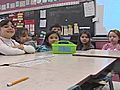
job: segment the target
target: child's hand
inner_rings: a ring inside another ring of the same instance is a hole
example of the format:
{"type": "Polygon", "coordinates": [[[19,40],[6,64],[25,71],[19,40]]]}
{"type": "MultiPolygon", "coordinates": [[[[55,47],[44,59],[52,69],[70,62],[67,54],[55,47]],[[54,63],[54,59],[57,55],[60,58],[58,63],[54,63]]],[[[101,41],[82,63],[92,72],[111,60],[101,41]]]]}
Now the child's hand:
{"type": "Polygon", "coordinates": [[[19,44],[21,45],[16,45],[12,47],[14,48],[18,48],[22,50],[24,49],[24,48],[23,44],[19,44]]]}

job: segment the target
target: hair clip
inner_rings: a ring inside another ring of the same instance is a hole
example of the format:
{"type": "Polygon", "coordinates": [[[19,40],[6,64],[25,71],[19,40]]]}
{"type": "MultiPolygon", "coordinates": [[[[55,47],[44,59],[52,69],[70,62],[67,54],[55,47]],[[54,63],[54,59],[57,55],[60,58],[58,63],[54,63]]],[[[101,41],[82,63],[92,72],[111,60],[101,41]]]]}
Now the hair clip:
{"type": "Polygon", "coordinates": [[[2,18],[1,17],[0,22],[1,22],[6,19],[2,18]]]}

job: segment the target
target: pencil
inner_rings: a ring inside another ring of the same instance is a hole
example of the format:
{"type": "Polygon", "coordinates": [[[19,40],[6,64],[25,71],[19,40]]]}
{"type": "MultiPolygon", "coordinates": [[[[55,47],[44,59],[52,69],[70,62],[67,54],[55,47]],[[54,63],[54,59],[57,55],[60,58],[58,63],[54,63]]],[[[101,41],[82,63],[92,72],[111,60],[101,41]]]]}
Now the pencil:
{"type": "Polygon", "coordinates": [[[8,88],[9,87],[19,83],[28,79],[30,78],[28,77],[23,77],[23,78],[16,80],[7,84],[8,88]]]}

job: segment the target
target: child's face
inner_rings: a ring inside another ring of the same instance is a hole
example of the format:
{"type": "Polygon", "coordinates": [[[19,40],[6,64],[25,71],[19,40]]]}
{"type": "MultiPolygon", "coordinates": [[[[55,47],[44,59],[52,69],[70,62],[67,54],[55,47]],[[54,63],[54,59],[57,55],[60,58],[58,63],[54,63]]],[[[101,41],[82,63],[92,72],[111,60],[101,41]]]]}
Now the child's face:
{"type": "Polygon", "coordinates": [[[83,44],[87,44],[89,41],[90,40],[88,36],[86,35],[88,34],[82,34],[80,37],[80,39],[83,44]]]}
{"type": "Polygon", "coordinates": [[[53,27],[51,31],[57,32],[60,36],[61,35],[61,31],[62,33],[61,28],[57,27],[53,27]]]}
{"type": "Polygon", "coordinates": [[[30,39],[30,37],[29,37],[27,32],[25,32],[25,34],[20,37],[20,42],[24,44],[24,43],[30,39]]]}
{"type": "Polygon", "coordinates": [[[48,40],[49,44],[53,44],[54,42],[59,41],[59,38],[57,34],[51,34],[48,38],[48,40]]]}
{"type": "Polygon", "coordinates": [[[0,28],[0,36],[5,38],[9,39],[15,34],[15,30],[13,24],[10,22],[8,22],[8,23],[0,28]]]}
{"type": "Polygon", "coordinates": [[[110,32],[109,35],[109,41],[114,44],[117,44],[119,40],[119,39],[118,35],[113,32],[110,32]]]}

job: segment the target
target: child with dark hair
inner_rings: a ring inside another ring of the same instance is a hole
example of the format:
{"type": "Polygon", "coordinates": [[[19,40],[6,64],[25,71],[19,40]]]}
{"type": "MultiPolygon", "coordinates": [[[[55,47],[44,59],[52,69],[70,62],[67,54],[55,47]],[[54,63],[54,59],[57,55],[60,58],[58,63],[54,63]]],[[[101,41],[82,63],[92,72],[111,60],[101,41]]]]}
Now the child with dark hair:
{"type": "Polygon", "coordinates": [[[49,30],[52,31],[57,32],[59,35],[60,36],[60,40],[65,40],[61,35],[62,29],[61,25],[57,24],[54,24],[56,25],[51,26],[49,30]]]}
{"type": "Polygon", "coordinates": [[[77,50],[83,50],[84,51],[85,50],[94,49],[94,47],[91,42],[91,36],[89,32],[87,31],[82,31],[79,35],[77,46],[77,50]]]}
{"type": "Polygon", "coordinates": [[[50,27],[50,31],[52,31],[56,32],[60,35],[61,35],[62,29],[62,27],[58,24],[56,24],[50,27]]]}
{"type": "Polygon", "coordinates": [[[30,45],[34,47],[35,49],[37,46],[36,42],[31,39],[33,38],[29,36],[29,34],[28,29],[23,27],[24,28],[17,28],[14,36],[13,37],[15,40],[21,44],[30,45]]]}
{"type": "Polygon", "coordinates": [[[52,49],[52,44],[55,42],[60,40],[60,36],[59,35],[57,32],[52,31],[48,33],[47,33],[45,37],[45,39],[43,45],[40,46],[37,50],[38,52],[51,51],[52,49]]]}
{"type": "Polygon", "coordinates": [[[34,53],[35,51],[34,47],[22,44],[21,44],[17,42],[13,39],[11,38],[13,37],[15,33],[15,29],[14,25],[12,21],[6,18],[7,19],[1,19],[0,22],[0,54],[7,55],[17,55],[27,53],[34,53]]]}

